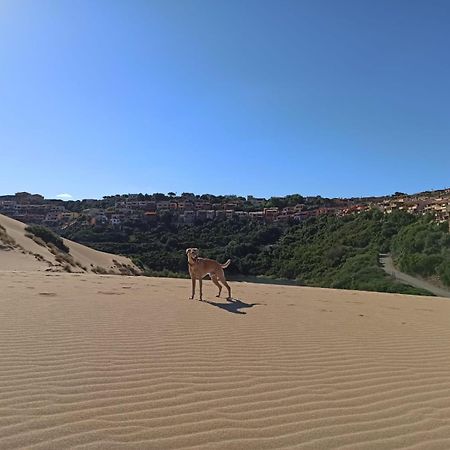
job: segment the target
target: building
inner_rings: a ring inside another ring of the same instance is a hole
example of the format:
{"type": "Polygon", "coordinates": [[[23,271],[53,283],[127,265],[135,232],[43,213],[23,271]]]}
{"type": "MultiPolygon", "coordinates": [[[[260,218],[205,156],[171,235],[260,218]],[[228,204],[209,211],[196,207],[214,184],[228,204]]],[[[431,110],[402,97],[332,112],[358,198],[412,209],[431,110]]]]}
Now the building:
{"type": "Polygon", "coordinates": [[[121,225],[123,218],[123,216],[119,214],[112,214],[110,220],[111,225],[116,226],[117,226],[121,225]]]}
{"type": "Polygon", "coordinates": [[[257,211],[253,212],[249,212],[249,218],[250,218],[254,220],[259,220],[263,221],[265,217],[264,212],[265,211],[257,211]]]}
{"type": "Polygon", "coordinates": [[[232,219],[234,215],[234,210],[232,209],[228,209],[230,210],[225,210],[225,217],[228,219],[232,219]]]}
{"type": "Polygon", "coordinates": [[[278,217],[279,213],[279,209],[277,208],[264,208],[264,212],[263,210],[264,216],[266,221],[273,221],[278,217]]]}
{"type": "Polygon", "coordinates": [[[196,218],[199,220],[203,221],[207,219],[207,210],[197,210],[196,213],[196,218]]]}
{"type": "Polygon", "coordinates": [[[158,211],[161,210],[168,210],[170,207],[171,201],[165,200],[161,201],[158,201],[156,204],[156,208],[158,211]]]}
{"type": "Polygon", "coordinates": [[[195,221],[196,216],[196,212],[192,210],[187,210],[189,211],[184,211],[183,214],[180,215],[180,220],[182,223],[189,224],[193,224],[195,221]]]}

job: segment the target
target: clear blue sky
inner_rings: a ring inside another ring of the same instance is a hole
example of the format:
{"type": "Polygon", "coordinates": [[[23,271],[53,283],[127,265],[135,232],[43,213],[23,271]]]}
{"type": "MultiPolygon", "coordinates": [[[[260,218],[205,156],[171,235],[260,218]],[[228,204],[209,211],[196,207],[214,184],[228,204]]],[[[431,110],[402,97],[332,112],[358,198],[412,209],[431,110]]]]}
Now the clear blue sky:
{"type": "Polygon", "coordinates": [[[0,194],[25,190],[53,197],[66,192],[75,198],[98,197],[113,193],[186,191],[194,193],[280,195],[297,192],[306,195],[355,196],[450,187],[450,2],[446,0],[271,0],[116,0],[49,1],[45,0],[0,0],[0,141],[1,163],[0,194]]]}

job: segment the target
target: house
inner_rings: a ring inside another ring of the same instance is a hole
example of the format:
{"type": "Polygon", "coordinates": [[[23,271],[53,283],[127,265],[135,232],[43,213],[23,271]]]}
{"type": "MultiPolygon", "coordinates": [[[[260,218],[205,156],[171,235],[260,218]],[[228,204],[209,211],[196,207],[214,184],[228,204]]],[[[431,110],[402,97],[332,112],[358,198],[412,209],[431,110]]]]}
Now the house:
{"type": "Polygon", "coordinates": [[[282,210],[282,214],[285,215],[291,215],[295,213],[297,208],[288,206],[289,207],[284,207],[282,210]]]}
{"type": "Polygon", "coordinates": [[[196,217],[197,219],[202,221],[207,219],[207,210],[197,210],[196,213],[196,217]]]}
{"type": "Polygon", "coordinates": [[[286,214],[282,214],[278,216],[278,217],[274,219],[274,221],[283,222],[287,222],[295,216],[286,214]]]}
{"type": "Polygon", "coordinates": [[[299,221],[304,220],[308,218],[316,215],[315,211],[301,211],[299,212],[298,212],[293,216],[294,220],[299,221]]]}
{"type": "Polygon", "coordinates": [[[195,202],[194,206],[196,210],[206,210],[211,209],[211,203],[209,202],[202,201],[198,202],[195,202]]]}
{"type": "Polygon", "coordinates": [[[192,211],[196,208],[194,208],[194,203],[190,201],[182,201],[178,203],[178,209],[182,211],[192,211]]]}
{"type": "Polygon", "coordinates": [[[193,224],[195,220],[196,213],[192,210],[187,210],[189,211],[184,211],[183,214],[180,215],[180,221],[186,224],[193,224]]]}
{"type": "Polygon", "coordinates": [[[103,213],[98,213],[92,217],[91,222],[92,225],[104,225],[108,223],[108,217],[103,213]]]}
{"type": "Polygon", "coordinates": [[[45,216],[44,222],[48,224],[56,224],[60,219],[60,213],[56,212],[48,212],[45,216]]]}
{"type": "Polygon", "coordinates": [[[279,209],[277,208],[264,208],[263,213],[266,221],[272,221],[276,219],[278,217],[279,213],[279,209]]]}
{"type": "Polygon", "coordinates": [[[156,208],[158,211],[161,210],[167,210],[170,208],[170,204],[171,202],[167,200],[162,200],[164,201],[158,201],[156,204],[156,208]]]}
{"type": "MultiPolygon", "coordinates": [[[[137,209],[142,210],[154,211],[157,209],[157,205],[155,201],[143,200],[140,201],[136,200],[127,200],[124,205],[119,206],[121,207],[125,206],[125,208],[133,210],[137,209]]],[[[117,202],[120,203],[124,203],[122,202],[117,202]]]]}
{"type": "Polygon", "coordinates": [[[122,215],[118,214],[112,214],[110,220],[111,225],[116,226],[120,225],[122,223],[123,217],[122,215]]]}
{"type": "Polygon", "coordinates": [[[73,212],[62,212],[58,214],[59,218],[59,221],[64,222],[68,222],[78,217],[79,217],[79,213],[73,212]]]}
{"type": "Polygon", "coordinates": [[[23,220],[28,223],[29,222],[38,224],[43,222],[45,219],[45,214],[33,212],[34,213],[29,213],[24,216],[23,220]]]}
{"type": "Polygon", "coordinates": [[[226,211],[224,210],[217,210],[216,212],[215,210],[215,215],[216,219],[225,219],[226,217],[226,211]]]}
{"type": "Polygon", "coordinates": [[[223,209],[228,210],[234,210],[239,207],[238,203],[234,202],[228,202],[223,205],[223,209]]]}
{"type": "Polygon", "coordinates": [[[249,212],[249,217],[254,220],[264,220],[265,216],[264,215],[264,211],[257,211],[253,212],[249,212]]]}
{"type": "Polygon", "coordinates": [[[228,219],[232,219],[234,215],[234,210],[232,209],[227,209],[229,210],[225,210],[225,217],[228,219]]]}
{"type": "Polygon", "coordinates": [[[0,200],[0,208],[3,209],[13,209],[16,204],[17,204],[15,200],[0,200]]]}
{"type": "Polygon", "coordinates": [[[100,215],[105,214],[105,211],[103,209],[97,208],[90,208],[88,209],[84,209],[82,212],[83,214],[88,216],[91,217],[95,217],[96,215],[100,215]]]}

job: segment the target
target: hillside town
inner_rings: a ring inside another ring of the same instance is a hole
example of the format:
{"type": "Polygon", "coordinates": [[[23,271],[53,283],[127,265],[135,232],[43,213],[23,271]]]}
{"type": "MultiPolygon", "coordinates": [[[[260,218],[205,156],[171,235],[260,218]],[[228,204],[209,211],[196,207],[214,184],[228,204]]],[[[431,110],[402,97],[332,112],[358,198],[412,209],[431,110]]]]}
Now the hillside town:
{"type": "Polygon", "coordinates": [[[250,195],[246,197],[230,196],[196,195],[189,193],[184,193],[178,196],[174,193],[164,194],[135,194],[108,196],[101,199],[87,199],[79,201],[54,199],[46,199],[41,195],[24,192],[0,196],[0,213],[28,224],[40,224],[53,228],[65,228],[75,222],[88,226],[109,225],[113,227],[120,227],[128,221],[145,223],[161,220],[166,220],[180,224],[191,224],[211,220],[242,218],[267,222],[291,222],[301,221],[311,217],[325,214],[339,216],[359,213],[375,208],[388,215],[397,210],[419,215],[431,214],[437,222],[450,222],[450,189],[431,191],[410,195],[399,193],[384,197],[356,198],[347,199],[339,198],[305,197],[294,195],[284,197],[258,198],[250,195]]]}

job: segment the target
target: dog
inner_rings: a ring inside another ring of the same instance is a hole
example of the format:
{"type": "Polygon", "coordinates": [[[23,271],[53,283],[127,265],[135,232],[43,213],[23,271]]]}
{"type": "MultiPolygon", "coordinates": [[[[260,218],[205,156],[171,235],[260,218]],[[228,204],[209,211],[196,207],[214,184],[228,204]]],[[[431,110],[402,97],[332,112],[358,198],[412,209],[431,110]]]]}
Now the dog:
{"type": "Polygon", "coordinates": [[[226,280],[223,269],[227,268],[231,262],[230,258],[223,264],[211,259],[201,258],[198,255],[198,248],[189,248],[185,250],[188,260],[189,271],[192,283],[192,294],[190,299],[193,299],[195,294],[196,280],[199,280],[200,297],[200,301],[202,301],[202,281],[205,276],[209,275],[214,284],[218,287],[219,291],[218,295],[215,297],[220,297],[222,286],[219,281],[228,289],[228,300],[231,300],[231,289],[226,280]]]}

